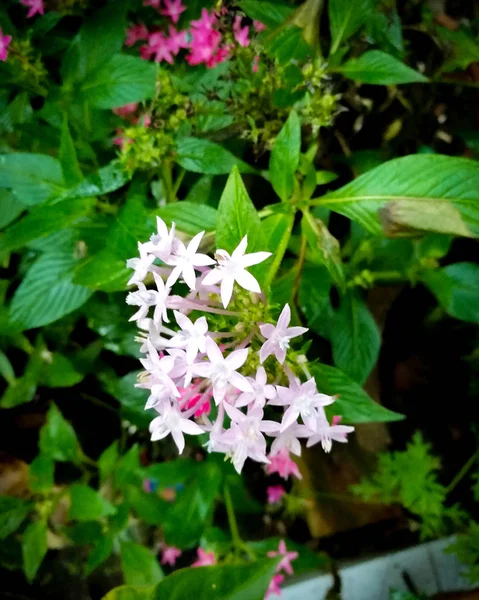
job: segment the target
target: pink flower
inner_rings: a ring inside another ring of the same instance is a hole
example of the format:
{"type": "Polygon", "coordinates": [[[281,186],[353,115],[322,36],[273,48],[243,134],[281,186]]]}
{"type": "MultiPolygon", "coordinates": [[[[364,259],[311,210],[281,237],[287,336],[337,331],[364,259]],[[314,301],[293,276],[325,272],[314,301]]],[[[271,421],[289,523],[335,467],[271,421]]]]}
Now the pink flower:
{"type": "Polygon", "coordinates": [[[121,147],[122,149],[126,144],[130,144],[134,141],[130,138],[125,138],[123,135],[123,131],[121,128],[117,128],[116,131],[117,136],[113,139],[113,144],[121,147]]]}
{"type": "Polygon", "coordinates": [[[144,24],[133,25],[126,30],[126,36],[125,45],[129,47],[133,46],[137,41],[146,40],[148,39],[149,34],[148,30],[144,24]]]}
{"type": "Polygon", "coordinates": [[[266,592],[264,598],[266,599],[272,594],[279,596],[281,595],[281,589],[279,586],[283,583],[285,576],[280,574],[275,574],[272,579],[266,592]]]}
{"type": "Polygon", "coordinates": [[[214,552],[207,552],[200,547],[197,550],[198,559],[190,566],[195,567],[207,566],[216,564],[216,560],[215,557],[214,552]]]}
{"type": "Polygon", "coordinates": [[[189,44],[186,37],[186,31],[177,31],[173,26],[169,26],[169,36],[166,40],[166,45],[169,50],[172,54],[177,55],[182,48],[188,48],[189,44]]]}
{"type": "Polygon", "coordinates": [[[165,8],[160,9],[160,13],[165,16],[169,17],[175,25],[177,23],[182,12],[186,11],[186,7],[182,5],[181,0],[163,0],[165,8]]]}
{"type": "Polygon", "coordinates": [[[0,27],[0,61],[4,61],[7,59],[8,53],[7,49],[12,39],[12,36],[7,35],[3,35],[2,29],[0,27]]]}
{"type": "Polygon", "coordinates": [[[259,57],[260,56],[256,55],[253,60],[252,71],[255,73],[257,73],[259,69],[259,57]]]}
{"type": "Polygon", "coordinates": [[[307,448],[319,442],[321,442],[324,452],[330,452],[332,447],[332,440],[342,443],[346,443],[348,434],[355,430],[353,426],[335,425],[333,420],[333,425],[330,426],[324,414],[318,414],[317,421],[314,431],[311,432],[312,434],[307,443],[307,448]]]}
{"type": "Polygon", "coordinates": [[[128,116],[136,111],[138,106],[138,103],[132,103],[119,107],[111,109],[113,113],[120,117],[124,118],[128,116]]]}
{"type": "Polygon", "coordinates": [[[288,450],[283,448],[276,454],[267,456],[270,462],[267,466],[267,470],[269,474],[277,473],[284,479],[288,479],[290,475],[293,475],[299,479],[303,479],[299,471],[297,464],[290,458],[288,450]]]}
{"type": "Polygon", "coordinates": [[[292,551],[288,551],[284,540],[281,540],[279,543],[278,551],[271,551],[267,553],[267,557],[273,558],[279,556],[283,557],[280,561],[277,567],[277,573],[282,569],[289,575],[293,575],[293,568],[290,562],[298,557],[298,552],[292,551]]]}
{"type": "Polygon", "coordinates": [[[245,392],[240,395],[235,405],[238,408],[245,406],[253,402],[260,407],[264,407],[266,400],[272,400],[276,395],[276,390],[274,386],[267,383],[267,377],[265,369],[262,366],[258,367],[255,379],[251,377],[247,377],[247,379],[250,383],[253,389],[252,393],[245,392]]]}
{"type": "Polygon", "coordinates": [[[270,486],[267,488],[268,504],[276,504],[280,502],[282,498],[286,493],[286,491],[283,486],[279,485],[275,486],[270,486]]]}
{"type": "Polygon", "coordinates": [[[27,18],[31,18],[37,13],[43,16],[44,12],[43,0],[20,0],[23,5],[30,8],[27,14],[27,18]]]}
{"type": "Polygon", "coordinates": [[[271,324],[264,324],[260,326],[261,333],[267,340],[260,349],[260,360],[262,364],[271,354],[274,354],[278,361],[283,364],[286,357],[286,352],[289,347],[291,339],[302,335],[309,330],[303,327],[289,327],[291,316],[291,310],[287,303],[283,309],[275,326],[271,324]]]}
{"type": "Polygon", "coordinates": [[[204,431],[197,424],[183,416],[175,405],[166,404],[162,408],[162,413],[150,423],[151,440],[156,441],[162,439],[171,434],[180,454],[183,452],[185,446],[184,433],[191,435],[201,435],[204,431]]]}
{"type": "Polygon", "coordinates": [[[332,426],[338,425],[341,421],[342,420],[342,416],[337,415],[332,417],[332,426]]]}
{"type": "Polygon", "coordinates": [[[256,32],[261,32],[267,29],[266,25],[260,21],[256,20],[253,21],[253,26],[256,32]]]}
{"type": "MultiPolygon", "coordinates": [[[[204,414],[208,415],[211,410],[211,404],[209,399],[206,399],[196,410],[193,417],[197,418],[204,414]]],[[[186,408],[187,409],[194,407],[199,400],[201,396],[200,395],[196,395],[188,401],[186,408]]]]}
{"type": "Polygon", "coordinates": [[[140,53],[143,58],[148,59],[154,56],[155,62],[161,62],[164,60],[172,65],[174,61],[166,39],[162,32],[154,32],[149,35],[147,45],[140,47],[140,53]]]}
{"type": "Polygon", "coordinates": [[[213,25],[217,22],[217,18],[214,12],[210,14],[206,8],[203,8],[202,10],[200,19],[191,21],[191,27],[199,31],[203,32],[207,32],[213,30],[213,25]]]}
{"type": "Polygon", "coordinates": [[[164,545],[162,551],[161,564],[165,565],[166,564],[173,566],[175,565],[177,559],[182,555],[182,551],[174,546],[170,546],[164,545]]]}
{"type": "Polygon", "coordinates": [[[242,20],[240,16],[236,16],[234,21],[233,28],[233,32],[235,40],[243,47],[247,47],[250,43],[249,36],[249,26],[241,27],[241,22],[242,20]]]}

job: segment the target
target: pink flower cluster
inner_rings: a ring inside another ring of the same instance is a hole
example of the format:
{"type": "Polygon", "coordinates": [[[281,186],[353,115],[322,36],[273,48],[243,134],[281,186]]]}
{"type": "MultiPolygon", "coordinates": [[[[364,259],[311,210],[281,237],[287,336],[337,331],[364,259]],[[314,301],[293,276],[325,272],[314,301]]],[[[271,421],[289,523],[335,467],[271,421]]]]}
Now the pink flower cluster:
{"type": "MultiPolygon", "coordinates": [[[[181,49],[188,49],[186,60],[191,66],[205,64],[208,68],[212,68],[229,58],[232,46],[224,42],[221,22],[218,13],[203,8],[200,19],[191,21],[189,30],[178,31],[175,27],[182,12],[186,10],[180,0],[145,0],[145,5],[155,7],[160,14],[169,18],[173,24],[168,26],[168,32],[161,30],[150,32],[144,24],[137,24],[132,26],[127,30],[126,45],[130,47],[140,41],[147,41],[140,48],[140,55],[147,60],[152,58],[157,62],[165,61],[170,64],[174,64],[174,56],[178,55],[181,49]]],[[[240,46],[246,47],[250,44],[249,31],[249,26],[242,26],[242,20],[241,16],[236,16],[233,25],[233,37],[240,46]]],[[[256,32],[262,31],[266,27],[256,20],[253,24],[256,32]]]]}
{"type": "Polygon", "coordinates": [[[6,60],[8,56],[8,47],[12,39],[12,36],[8,35],[3,35],[3,31],[0,27],[0,61],[6,61],[6,60]]]}
{"type": "Polygon", "coordinates": [[[31,18],[36,14],[44,15],[44,9],[43,0],[20,0],[21,4],[29,8],[29,10],[27,14],[27,18],[31,18]]]}
{"type": "Polygon", "coordinates": [[[284,582],[285,577],[281,572],[282,569],[287,575],[292,575],[294,571],[290,562],[298,557],[298,553],[294,551],[288,551],[284,540],[281,540],[277,551],[271,551],[267,553],[267,557],[274,558],[281,557],[281,558],[276,569],[276,573],[273,577],[265,594],[265,598],[267,598],[272,594],[280,595],[281,591],[280,584],[284,582]]]}
{"type": "Polygon", "coordinates": [[[126,302],[138,308],[130,320],[136,321],[141,331],[141,362],[145,370],[137,385],[150,391],[146,407],[158,413],[149,426],[153,442],[171,435],[181,454],[185,445],[184,435],[208,434],[207,451],[224,453],[231,457],[235,469],[240,473],[247,458],[267,464],[269,472],[277,472],[284,477],[299,473],[289,454],[301,455],[300,438],[307,439],[308,446],[321,442],[325,451],[330,451],[332,441],[345,442],[353,428],[328,422],[324,407],[333,403],[336,398],[319,392],[303,361],[298,365],[308,378],[303,382],[293,373],[285,361],[290,342],[307,331],[304,327],[290,327],[291,310],[286,304],[276,324],[262,323],[245,332],[240,312],[230,308],[232,298],[238,288],[251,292],[251,302],[261,302],[262,294],[258,281],[247,269],[269,258],[270,252],[247,253],[247,236],[230,255],[226,250],[218,249],[214,258],[198,251],[204,232],[198,234],[186,245],[175,235],[175,224],[170,229],[157,217],[157,232],[145,243],[139,243],[139,257],[127,260],[127,267],[134,271],[129,283],[138,287],[127,295],[126,302]],[[264,364],[271,364],[272,355],[282,368],[288,385],[283,385],[275,378],[270,382],[264,364]],[[213,323],[217,315],[232,322],[229,331],[210,331],[209,318],[213,323]],[[189,290],[183,297],[173,292],[173,286],[182,281],[189,290]],[[279,412],[276,407],[281,409],[280,422],[264,418],[265,408],[274,416],[279,412]],[[269,454],[264,433],[274,438],[269,454]],[[151,290],[145,286],[146,277],[155,283],[151,290]],[[253,340],[259,350],[256,358],[251,348],[253,340]]]}

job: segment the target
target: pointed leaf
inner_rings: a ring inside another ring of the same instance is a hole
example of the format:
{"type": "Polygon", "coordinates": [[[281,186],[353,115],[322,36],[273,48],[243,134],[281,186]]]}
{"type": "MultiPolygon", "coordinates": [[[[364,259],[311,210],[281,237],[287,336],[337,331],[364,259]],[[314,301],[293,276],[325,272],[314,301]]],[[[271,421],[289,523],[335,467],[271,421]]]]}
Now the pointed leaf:
{"type": "Polygon", "coordinates": [[[277,136],[271,154],[269,169],[270,181],[275,191],[284,203],[289,200],[292,195],[294,188],[295,173],[298,167],[299,163],[301,144],[301,128],[298,116],[295,111],[291,111],[288,119],[277,136]]]}
{"type": "Polygon", "coordinates": [[[193,172],[213,175],[230,173],[235,166],[242,172],[256,172],[253,168],[235,156],[221,145],[206,139],[191,137],[179,137],[176,143],[176,161],[185,169],[193,172]]]}
{"type": "Polygon", "coordinates": [[[332,42],[331,45],[330,54],[334,54],[341,44],[353,35],[362,25],[366,23],[371,12],[374,6],[374,0],[329,0],[329,16],[332,42]]]}
{"type": "Polygon", "coordinates": [[[122,542],[120,554],[122,567],[125,583],[129,585],[142,586],[154,585],[160,582],[163,578],[163,573],[158,561],[154,555],[148,548],[132,542],[122,542]]]}
{"type": "Polygon", "coordinates": [[[29,525],[23,534],[22,543],[23,566],[26,577],[29,582],[33,581],[47,551],[47,523],[44,519],[34,522],[29,525]]]}
{"type": "Polygon", "coordinates": [[[63,122],[60,142],[59,157],[64,180],[67,187],[72,187],[82,181],[83,177],[78,161],[75,148],[68,125],[68,121],[65,114],[63,122]]]}
{"type": "Polygon", "coordinates": [[[79,461],[80,449],[74,429],[69,422],[65,420],[62,414],[54,403],[52,404],[47,415],[47,420],[40,431],[39,447],[43,455],[50,457],[56,461],[65,462],[70,461],[76,463],[79,461]]]}
{"type": "Polygon", "coordinates": [[[394,85],[410,83],[423,83],[428,82],[428,78],[403,63],[397,59],[379,50],[370,50],[361,55],[359,58],[352,58],[337,69],[348,78],[361,83],[381,85],[394,85]]]}

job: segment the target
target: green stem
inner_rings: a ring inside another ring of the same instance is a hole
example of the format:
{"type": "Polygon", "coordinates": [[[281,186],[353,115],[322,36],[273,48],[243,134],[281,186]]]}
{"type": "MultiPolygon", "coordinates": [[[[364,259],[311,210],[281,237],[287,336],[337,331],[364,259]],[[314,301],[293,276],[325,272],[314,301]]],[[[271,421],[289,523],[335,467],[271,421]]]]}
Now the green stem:
{"type": "Polygon", "coordinates": [[[292,299],[293,303],[296,303],[299,291],[299,287],[301,280],[302,272],[306,257],[307,245],[307,241],[306,236],[302,232],[301,237],[300,249],[299,253],[297,267],[298,270],[294,281],[292,293],[292,299]]]}
{"type": "Polygon", "coordinates": [[[268,289],[272,282],[280,266],[282,260],[287,249],[290,239],[293,227],[294,221],[294,214],[291,214],[288,224],[287,228],[284,233],[274,253],[272,262],[268,271],[264,284],[264,289],[268,289]]]}
{"type": "Polygon", "coordinates": [[[172,192],[175,200],[177,199],[177,194],[183,180],[186,173],[186,169],[182,168],[173,186],[172,192]]]}
{"type": "Polygon", "coordinates": [[[376,272],[372,271],[371,275],[374,280],[399,281],[405,280],[406,278],[401,272],[397,271],[380,271],[376,272]]]}
{"type": "Polygon", "coordinates": [[[172,167],[170,161],[166,161],[162,163],[161,172],[166,198],[167,203],[171,203],[176,200],[176,196],[173,190],[172,173],[172,167]]]}
{"type": "Polygon", "coordinates": [[[239,532],[235,514],[230,490],[227,484],[224,487],[224,497],[225,503],[233,544],[237,549],[244,552],[250,558],[254,560],[255,558],[255,554],[241,538],[239,532]]]}
{"type": "Polygon", "coordinates": [[[453,479],[446,489],[446,493],[449,494],[459,483],[467,474],[476,461],[477,459],[477,449],[474,453],[463,466],[453,479]]]}

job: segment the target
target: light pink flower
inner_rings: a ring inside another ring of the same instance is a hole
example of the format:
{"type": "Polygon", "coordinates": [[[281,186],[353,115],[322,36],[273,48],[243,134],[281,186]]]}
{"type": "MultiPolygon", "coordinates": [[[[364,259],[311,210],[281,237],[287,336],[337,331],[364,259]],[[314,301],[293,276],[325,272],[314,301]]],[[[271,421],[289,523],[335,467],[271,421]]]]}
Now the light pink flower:
{"type": "Polygon", "coordinates": [[[257,371],[255,379],[248,377],[247,378],[253,389],[253,393],[244,392],[239,396],[235,406],[239,408],[245,406],[254,401],[255,405],[262,407],[265,405],[267,399],[270,400],[276,396],[276,390],[274,386],[267,384],[267,376],[264,368],[260,366],[257,371]]]}
{"type": "Polygon", "coordinates": [[[256,407],[249,409],[246,415],[236,408],[224,402],[225,410],[231,420],[231,427],[221,437],[221,441],[229,447],[233,458],[233,465],[238,473],[241,473],[245,461],[248,457],[258,462],[268,462],[266,455],[266,441],[263,435],[264,432],[271,432],[277,430],[278,424],[273,421],[263,420],[263,411],[261,407],[256,407]]]}
{"type": "Polygon", "coordinates": [[[183,416],[176,405],[169,404],[161,406],[161,414],[151,421],[149,428],[151,435],[151,441],[157,441],[162,439],[171,434],[180,454],[183,452],[185,444],[184,433],[191,435],[200,435],[205,432],[201,427],[189,419],[183,416]]]}
{"type": "Polygon", "coordinates": [[[181,0],[163,0],[165,8],[160,9],[160,13],[165,16],[169,17],[175,25],[177,23],[180,17],[181,13],[185,11],[186,7],[182,5],[181,0]]]}
{"type": "Polygon", "coordinates": [[[168,49],[172,54],[177,55],[182,48],[188,48],[189,44],[187,40],[186,31],[177,31],[173,26],[169,26],[169,36],[166,40],[166,45],[168,49]]]}
{"type": "Polygon", "coordinates": [[[155,256],[151,254],[148,254],[145,244],[138,243],[138,247],[140,256],[139,258],[134,258],[126,260],[126,267],[134,269],[134,273],[126,285],[136,284],[143,281],[151,269],[151,266],[155,260],[155,256]]]}
{"type": "Polygon", "coordinates": [[[169,345],[173,347],[186,349],[186,358],[191,364],[195,359],[199,352],[205,353],[206,338],[206,334],[208,330],[208,324],[204,316],[199,318],[193,323],[186,315],[174,310],[175,318],[180,328],[179,332],[169,340],[169,345]]]}
{"type": "Polygon", "coordinates": [[[248,348],[241,349],[233,351],[225,358],[219,347],[211,338],[207,337],[206,342],[206,351],[209,362],[198,363],[195,367],[197,375],[209,377],[213,386],[213,395],[217,405],[222,402],[226,394],[229,384],[244,392],[253,392],[251,385],[244,376],[237,372],[237,371],[246,361],[249,350],[248,348]]]}
{"type": "Polygon", "coordinates": [[[292,551],[288,551],[284,540],[281,540],[279,543],[278,551],[271,551],[267,553],[267,557],[273,558],[278,556],[282,557],[277,567],[278,572],[282,569],[289,575],[293,575],[293,568],[290,562],[298,557],[298,552],[292,551]]]}
{"type": "Polygon", "coordinates": [[[197,550],[198,559],[190,566],[195,567],[207,566],[216,564],[216,560],[214,552],[206,552],[203,548],[199,547],[197,550]]]}
{"type": "Polygon", "coordinates": [[[171,566],[175,565],[177,559],[182,555],[182,551],[176,547],[172,546],[163,545],[162,553],[161,564],[165,565],[167,564],[171,566]]]}
{"type": "Polygon", "coordinates": [[[114,108],[112,110],[113,113],[123,118],[127,117],[136,111],[138,107],[138,103],[131,103],[120,107],[114,108]]]}
{"type": "Polygon", "coordinates": [[[298,456],[301,456],[301,445],[298,438],[302,437],[305,438],[311,436],[311,431],[304,425],[294,423],[282,432],[278,433],[276,438],[273,442],[271,448],[271,454],[276,454],[284,449],[298,456]]]}
{"type": "Polygon", "coordinates": [[[175,384],[169,375],[173,369],[175,362],[174,357],[160,355],[149,340],[147,342],[148,353],[147,357],[139,359],[146,371],[147,371],[160,382],[165,389],[167,389],[170,395],[179,398],[180,394],[175,384]]]}
{"type": "Polygon", "coordinates": [[[7,49],[12,39],[12,36],[8,35],[3,35],[3,31],[0,27],[0,61],[6,61],[8,55],[8,51],[7,49]]]}
{"type": "Polygon", "coordinates": [[[249,27],[247,26],[241,27],[241,23],[242,19],[240,16],[236,16],[234,21],[233,28],[233,32],[235,40],[243,47],[247,47],[250,43],[249,34],[249,27]]]}
{"type": "Polygon", "coordinates": [[[281,595],[281,591],[280,584],[282,584],[285,578],[284,575],[279,574],[275,574],[272,579],[266,592],[264,598],[268,598],[272,594],[279,596],[281,595]]]}
{"type": "Polygon", "coordinates": [[[131,292],[127,295],[126,302],[127,304],[139,307],[138,311],[128,320],[133,321],[140,321],[146,318],[150,307],[155,305],[155,320],[162,317],[167,321],[166,304],[169,292],[169,289],[164,287],[162,280],[157,275],[157,286],[159,286],[158,291],[146,289],[146,286],[140,282],[137,283],[138,287],[138,291],[131,292]]]}
{"type": "Polygon", "coordinates": [[[253,26],[256,32],[261,32],[267,29],[266,25],[260,21],[256,20],[253,20],[253,26]]]}
{"type": "Polygon", "coordinates": [[[282,498],[286,493],[286,491],[282,485],[278,485],[276,486],[271,486],[267,487],[267,498],[268,504],[276,504],[280,502],[282,498]]]}
{"type": "Polygon", "coordinates": [[[30,8],[27,14],[27,18],[31,18],[36,14],[44,15],[44,11],[43,0],[20,0],[21,4],[30,8]]]}
{"type": "Polygon", "coordinates": [[[196,283],[195,267],[200,267],[214,264],[215,261],[205,254],[197,253],[201,240],[205,232],[203,231],[194,236],[187,247],[179,240],[173,253],[165,262],[169,265],[174,267],[170,275],[167,280],[167,285],[171,287],[181,276],[190,289],[195,289],[196,283]]]}
{"type": "Polygon", "coordinates": [[[272,353],[282,365],[285,359],[287,350],[289,347],[291,339],[302,335],[309,330],[303,327],[288,327],[291,319],[291,311],[289,305],[286,303],[278,319],[276,326],[272,324],[264,324],[260,326],[261,333],[267,340],[260,349],[260,361],[263,363],[272,353]]]}
{"type": "Polygon", "coordinates": [[[171,254],[178,246],[178,241],[175,237],[175,223],[173,222],[169,232],[165,223],[158,215],[156,219],[157,225],[157,234],[153,234],[150,238],[150,240],[144,244],[145,249],[159,258],[164,262],[170,258],[171,254]]]}
{"type": "Polygon", "coordinates": [[[267,470],[269,474],[277,473],[284,479],[288,479],[290,475],[293,475],[299,479],[303,479],[299,471],[297,464],[291,459],[287,450],[283,448],[276,454],[267,456],[270,462],[267,466],[267,470]]]}
{"type": "Polygon", "coordinates": [[[329,425],[328,421],[324,415],[320,414],[317,419],[316,427],[312,434],[307,443],[307,447],[310,447],[320,442],[325,452],[330,452],[332,447],[332,440],[342,443],[346,443],[348,434],[354,431],[354,427],[351,426],[339,425],[334,424],[334,417],[333,420],[333,425],[329,425]]]}
{"type": "Polygon", "coordinates": [[[223,305],[226,309],[231,299],[235,281],[243,288],[252,292],[261,293],[261,290],[257,281],[246,269],[246,268],[264,261],[271,256],[271,252],[257,252],[245,255],[247,244],[247,236],[244,236],[237,248],[233,251],[231,255],[225,250],[220,249],[216,251],[216,256],[218,264],[203,280],[204,285],[211,285],[221,282],[221,297],[223,305]]]}
{"type": "Polygon", "coordinates": [[[126,36],[125,45],[129,47],[133,46],[137,41],[147,40],[149,35],[147,27],[143,24],[137,24],[133,25],[126,30],[126,36]]]}
{"type": "Polygon", "coordinates": [[[315,380],[312,378],[303,384],[295,376],[290,382],[290,387],[277,386],[277,397],[271,400],[269,404],[280,406],[288,406],[283,417],[280,430],[282,432],[295,423],[300,416],[309,429],[315,432],[318,414],[317,409],[331,404],[335,401],[334,397],[318,393],[315,380]]]}

